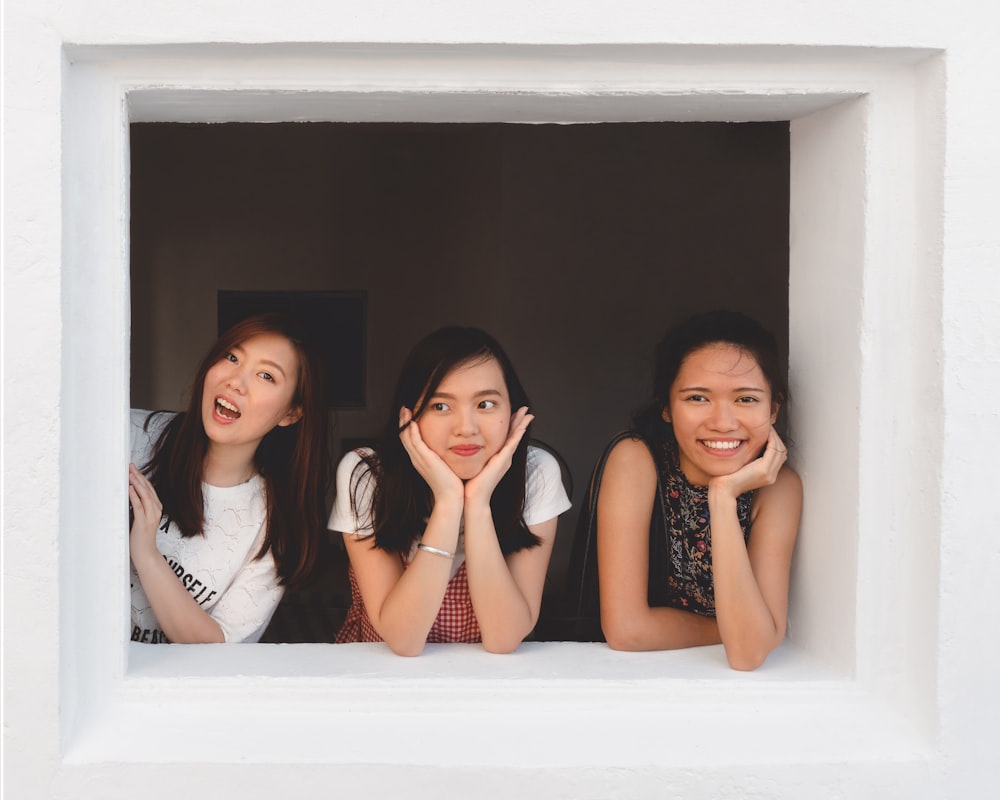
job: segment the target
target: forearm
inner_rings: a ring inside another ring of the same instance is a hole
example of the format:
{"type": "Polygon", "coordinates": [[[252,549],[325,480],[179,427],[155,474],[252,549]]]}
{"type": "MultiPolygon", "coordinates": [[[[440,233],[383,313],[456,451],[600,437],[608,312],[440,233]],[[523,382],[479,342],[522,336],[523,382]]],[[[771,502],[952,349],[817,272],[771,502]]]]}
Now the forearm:
{"type": "Polygon", "coordinates": [[[709,504],[712,523],[712,557],[716,612],[719,630],[730,665],[735,669],[755,669],[782,640],[785,632],[784,623],[778,621],[766,601],[752,568],[737,514],[735,498],[713,497],[710,493],[709,504]]]}
{"type": "Polygon", "coordinates": [[[498,542],[490,506],[468,504],[465,514],[465,535],[466,565],[471,600],[480,629],[484,648],[490,652],[507,653],[516,649],[533,628],[537,620],[530,604],[513,577],[498,542]]]}
{"type": "Polygon", "coordinates": [[[614,613],[602,606],[602,629],[609,646],[614,650],[631,651],[644,651],[678,649],[689,647],[717,644],[721,642],[719,628],[714,618],[700,615],[687,611],[666,607],[650,607],[646,605],[629,612],[614,613]]]}
{"type": "MultiPolygon", "coordinates": [[[[380,609],[368,609],[377,631],[395,653],[402,655],[417,655],[422,652],[429,632],[436,619],[451,576],[452,560],[439,554],[418,549],[407,568],[387,595],[380,609]]],[[[440,502],[435,504],[421,543],[450,553],[456,553],[462,510],[462,505],[440,502]]]]}
{"type": "Polygon", "coordinates": [[[225,639],[222,629],[214,619],[203,609],[182,584],[158,551],[154,549],[132,554],[132,560],[157,622],[170,642],[177,643],[223,643],[225,639]]]}

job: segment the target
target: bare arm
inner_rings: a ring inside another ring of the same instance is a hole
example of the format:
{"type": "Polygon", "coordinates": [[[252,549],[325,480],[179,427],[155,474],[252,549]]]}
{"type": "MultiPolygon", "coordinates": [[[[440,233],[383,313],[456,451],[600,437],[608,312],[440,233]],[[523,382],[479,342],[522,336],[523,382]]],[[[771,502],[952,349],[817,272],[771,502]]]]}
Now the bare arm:
{"type": "MultiPolygon", "coordinates": [[[[405,570],[398,555],[374,548],[370,539],[348,534],[344,535],[346,547],[368,615],[375,629],[396,654],[413,656],[421,653],[438,613],[450,578],[451,560],[436,554],[419,550],[405,570]]],[[[440,458],[427,447],[420,435],[419,427],[408,408],[400,412],[401,440],[414,466],[431,488],[433,495],[433,507],[421,541],[425,544],[452,553],[456,552],[464,505],[464,488],[462,482],[440,458]]]]}
{"type": "Polygon", "coordinates": [[[784,445],[772,428],[764,455],[732,475],[712,479],[709,485],[709,506],[712,523],[712,553],[717,622],[729,663],[734,669],[751,670],[763,663],[767,656],[784,639],[787,622],[788,591],[792,553],[798,529],[802,499],[801,481],[791,469],[783,465],[786,457],[784,445]],[[736,496],[751,489],[758,489],[754,502],[752,526],[749,545],[745,546],[736,511],[736,496]]]}
{"type": "Polygon", "coordinates": [[[162,518],[162,506],[150,482],[133,464],[129,465],[129,498],[133,508],[134,519],[129,538],[130,556],[157,621],[169,640],[176,643],[221,643],[225,641],[221,627],[198,603],[177,578],[158,550],[156,544],[156,532],[162,518]]]}
{"type": "Polygon", "coordinates": [[[529,528],[541,541],[541,545],[523,549],[504,558],[497,540],[492,518],[488,510],[466,515],[466,555],[470,594],[481,632],[484,649],[496,653],[508,653],[516,649],[535,626],[539,615],[546,573],[555,538],[557,517],[529,528]],[[472,537],[469,532],[470,524],[476,530],[472,537]]]}
{"type": "Polygon", "coordinates": [[[674,608],[649,607],[648,602],[649,548],[650,527],[656,499],[657,481],[655,464],[647,447],[641,440],[625,439],[612,450],[605,467],[597,506],[599,582],[602,629],[610,647],[617,650],[656,650],[715,644],[721,641],[719,627],[714,619],[674,608]]]}
{"type": "Polygon", "coordinates": [[[494,490],[510,467],[514,453],[534,417],[521,407],[513,416],[507,438],[503,446],[490,460],[479,475],[465,484],[465,534],[466,562],[470,594],[485,649],[490,652],[505,653],[514,651],[535,626],[540,610],[544,582],[556,532],[557,518],[552,518],[529,528],[542,541],[538,546],[526,548],[504,557],[497,538],[490,502],[494,490]]]}
{"type": "MultiPolygon", "coordinates": [[[[429,632],[435,621],[450,579],[451,561],[444,557],[419,550],[405,570],[398,554],[374,548],[371,539],[345,534],[344,540],[367,613],[375,629],[394,652],[400,655],[416,656],[422,652],[429,632]]],[[[461,507],[435,503],[422,541],[431,546],[454,553],[457,546],[461,507]]]]}

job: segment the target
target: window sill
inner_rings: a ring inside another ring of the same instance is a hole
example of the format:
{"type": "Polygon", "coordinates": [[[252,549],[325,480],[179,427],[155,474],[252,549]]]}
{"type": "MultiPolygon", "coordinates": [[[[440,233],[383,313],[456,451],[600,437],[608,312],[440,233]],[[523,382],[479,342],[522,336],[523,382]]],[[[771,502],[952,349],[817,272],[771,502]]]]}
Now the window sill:
{"type": "Polygon", "coordinates": [[[326,645],[128,646],[129,668],[104,703],[94,705],[65,754],[68,762],[389,763],[459,766],[519,764],[526,767],[639,766],[837,760],[868,760],[873,752],[896,759],[920,756],[922,747],[909,726],[850,679],[834,674],[788,641],[755,673],[729,670],[721,646],[655,653],[620,653],[600,643],[525,643],[514,655],[492,655],[473,645],[429,645],[421,658],[398,658],[383,644],[326,645]]]}

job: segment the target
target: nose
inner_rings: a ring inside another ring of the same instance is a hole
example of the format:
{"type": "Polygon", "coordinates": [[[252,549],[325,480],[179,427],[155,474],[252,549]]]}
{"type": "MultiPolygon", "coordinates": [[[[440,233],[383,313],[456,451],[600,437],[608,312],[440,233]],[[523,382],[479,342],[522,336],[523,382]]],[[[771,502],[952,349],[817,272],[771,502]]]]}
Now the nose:
{"type": "Polygon", "coordinates": [[[478,432],[478,418],[474,409],[470,408],[457,408],[454,418],[455,426],[455,434],[461,436],[471,436],[478,432]]]}
{"type": "Polygon", "coordinates": [[[710,428],[717,431],[724,432],[732,431],[739,427],[739,423],[735,411],[729,403],[722,402],[713,404],[712,411],[709,421],[710,428]]]}
{"type": "Polygon", "coordinates": [[[238,394],[244,394],[246,390],[248,377],[242,368],[235,368],[230,373],[226,382],[227,388],[238,394]]]}

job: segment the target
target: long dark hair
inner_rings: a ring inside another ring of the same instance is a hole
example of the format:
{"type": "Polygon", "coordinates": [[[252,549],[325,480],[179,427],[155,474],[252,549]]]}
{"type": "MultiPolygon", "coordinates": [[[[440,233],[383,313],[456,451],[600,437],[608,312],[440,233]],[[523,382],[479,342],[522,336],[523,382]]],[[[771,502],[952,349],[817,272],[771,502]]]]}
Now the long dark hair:
{"type": "Polygon", "coordinates": [[[704,347],[715,344],[731,345],[756,361],[769,385],[773,403],[784,405],[788,398],[787,370],[781,358],[774,336],[753,319],[739,312],[719,310],[696,315],[669,330],[656,348],[655,374],[652,401],[633,416],[633,427],[651,441],[674,446],[676,442],[671,424],[664,421],[663,412],[669,405],[670,391],[683,362],[692,353],[704,347]]]}
{"type": "Polygon", "coordinates": [[[254,455],[254,467],[264,480],[267,506],[266,534],[257,558],[272,552],[281,584],[294,587],[306,581],[317,559],[320,535],[325,526],[325,494],[329,473],[328,428],[329,414],[325,398],[323,364],[311,337],[295,318],[281,313],[264,313],[247,318],[227,330],[210,349],[197,370],[187,411],[176,415],[163,429],[143,470],[149,477],[167,514],[186,538],[202,533],[204,525],[204,499],[202,489],[202,468],[209,446],[202,419],[202,398],[207,372],[233,348],[259,334],[278,334],[290,342],[298,357],[298,378],[291,404],[302,411],[298,422],[273,429],[264,436],[254,455]]]}
{"type": "MultiPolygon", "coordinates": [[[[400,439],[399,412],[402,407],[412,409],[415,420],[419,420],[426,407],[421,401],[432,396],[446,376],[458,367],[495,358],[502,371],[513,411],[531,404],[508,356],[497,341],[477,328],[444,327],[428,335],[415,346],[404,362],[389,411],[389,418],[376,452],[363,458],[352,476],[352,505],[355,515],[370,513],[367,523],[374,529],[374,546],[389,551],[407,554],[426,526],[425,520],[433,505],[432,491],[413,465],[400,439]],[[374,481],[371,509],[357,509],[356,498],[367,481],[374,481]]],[[[501,549],[505,554],[539,544],[540,540],[529,531],[523,519],[528,439],[526,433],[514,453],[511,466],[494,490],[490,504],[501,549]]]]}

